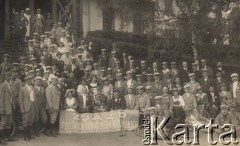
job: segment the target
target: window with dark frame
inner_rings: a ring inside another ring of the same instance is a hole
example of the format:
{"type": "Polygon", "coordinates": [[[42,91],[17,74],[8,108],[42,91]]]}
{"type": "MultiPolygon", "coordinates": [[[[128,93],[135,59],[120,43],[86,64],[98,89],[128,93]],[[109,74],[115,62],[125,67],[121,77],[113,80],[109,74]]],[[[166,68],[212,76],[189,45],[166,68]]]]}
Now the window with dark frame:
{"type": "Polygon", "coordinates": [[[133,32],[139,34],[143,34],[144,32],[144,21],[141,16],[141,14],[137,14],[134,16],[133,23],[133,32]]]}
{"type": "Polygon", "coordinates": [[[113,8],[106,8],[104,9],[103,10],[103,30],[106,31],[113,31],[115,29],[114,26],[114,13],[113,8]]]}

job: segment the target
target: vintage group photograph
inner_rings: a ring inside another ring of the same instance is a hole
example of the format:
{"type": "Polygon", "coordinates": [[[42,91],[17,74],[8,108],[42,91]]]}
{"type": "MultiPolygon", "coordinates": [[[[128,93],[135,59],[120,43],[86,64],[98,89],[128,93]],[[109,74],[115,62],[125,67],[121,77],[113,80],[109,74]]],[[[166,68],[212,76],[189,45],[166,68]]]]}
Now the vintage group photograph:
{"type": "Polygon", "coordinates": [[[11,146],[106,146],[172,145],[237,145],[240,138],[240,50],[240,0],[0,0],[0,146],[6,145],[11,146]],[[196,137],[196,127],[202,126],[196,137]]]}

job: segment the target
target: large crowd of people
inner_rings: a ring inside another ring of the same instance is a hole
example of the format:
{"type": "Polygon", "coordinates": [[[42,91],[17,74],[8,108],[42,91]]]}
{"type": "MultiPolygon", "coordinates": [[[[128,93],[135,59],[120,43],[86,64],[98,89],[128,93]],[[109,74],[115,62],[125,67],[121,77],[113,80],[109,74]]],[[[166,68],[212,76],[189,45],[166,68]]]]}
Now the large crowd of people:
{"type": "Polygon", "coordinates": [[[207,122],[210,118],[214,119],[217,124],[222,125],[226,123],[238,126],[240,121],[239,109],[240,101],[240,86],[237,73],[231,73],[231,80],[227,80],[227,71],[222,66],[221,62],[218,62],[214,68],[209,66],[206,59],[201,59],[199,64],[184,61],[180,62],[163,62],[159,64],[156,62],[147,62],[142,58],[135,58],[126,52],[121,52],[114,43],[112,48],[95,48],[94,42],[78,41],[69,29],[69,27],[63,27],[61,22],[57,22],[49,31],[37,33],[35,31],[32,38],[28,40],[28,47],[24,49],[25,55],[20,57],[18,62],[9,62],[10,55],[5,54],[3,62],[0,66],[0,113],[1,117],[0,128],[0,144],[6,144],[7,138],[10,132],[12,121],[16,119],[20,120],[24,128],[23,132],[24,140],[28,141],[34,137],[40,135],[40,126],[44,127],[44,134],[55,137],[58,135],[57,126],[59,118],[59,111],[64,110],[75,111],[81,113],[89,113],[104,112],[114,110],[137,110],[141,113],[146,113],[150,110],[154,110],[156,115],[160,117],[171,117],[178,119],[177,123],[185,123],[190,124],[207,122]],[[101,49],[101,53],[96,55],[96,49],[101,49]],[[202,106],[201,110],[197,109],[202,106]]]}

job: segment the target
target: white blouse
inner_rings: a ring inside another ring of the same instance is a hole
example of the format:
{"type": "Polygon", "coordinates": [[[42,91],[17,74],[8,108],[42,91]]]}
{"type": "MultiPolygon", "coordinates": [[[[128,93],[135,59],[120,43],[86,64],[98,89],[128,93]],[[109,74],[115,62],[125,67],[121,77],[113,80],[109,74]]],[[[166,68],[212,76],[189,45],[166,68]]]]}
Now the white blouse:
{"type": "Polygon", "coordinates": [[[185,107],[185,102],[183,98],[181,97],[183,96],[178,96],[178,99],[177,99],[173,96],[172,95],[173,103],[176,101],[179,101],[181,106],[184,107],[185,107]]]}

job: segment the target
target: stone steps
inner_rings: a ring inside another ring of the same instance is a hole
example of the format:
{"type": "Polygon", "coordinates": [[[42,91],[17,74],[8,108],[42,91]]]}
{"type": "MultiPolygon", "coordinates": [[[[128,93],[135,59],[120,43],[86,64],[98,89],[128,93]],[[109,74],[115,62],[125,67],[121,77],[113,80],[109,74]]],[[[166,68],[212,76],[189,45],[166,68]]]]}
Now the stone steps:
{"type": "Polygon", "coordinates": [[[26,46],[26,44],[23,44],[18,47],[18,49],[14,48],[13,47],[13,42],[11,41],[0,41],[0,60],[1,60],[0,62],[4,61],[3,60],[3,55],[5,54],[9,54],[10,56],[10,62],[16,62],[20,61],[18,60],[20,56],[22,56],[24,53],[24,51],[23,51],[26,46]]]}

